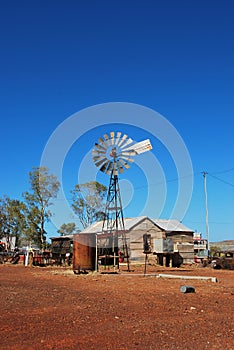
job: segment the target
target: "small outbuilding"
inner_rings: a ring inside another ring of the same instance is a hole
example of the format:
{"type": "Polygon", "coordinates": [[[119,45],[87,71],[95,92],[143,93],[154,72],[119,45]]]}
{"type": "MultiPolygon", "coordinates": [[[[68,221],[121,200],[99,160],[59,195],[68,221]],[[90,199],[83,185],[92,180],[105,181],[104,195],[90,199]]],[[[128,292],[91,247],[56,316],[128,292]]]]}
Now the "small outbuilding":
{"type": "Polygon", "coordinates": [[[51,237],[51,248],[52,260],[58,265],[70,265],[72,260],[73,250],[73,235],[67,235],[65,236],[51,237]]]}

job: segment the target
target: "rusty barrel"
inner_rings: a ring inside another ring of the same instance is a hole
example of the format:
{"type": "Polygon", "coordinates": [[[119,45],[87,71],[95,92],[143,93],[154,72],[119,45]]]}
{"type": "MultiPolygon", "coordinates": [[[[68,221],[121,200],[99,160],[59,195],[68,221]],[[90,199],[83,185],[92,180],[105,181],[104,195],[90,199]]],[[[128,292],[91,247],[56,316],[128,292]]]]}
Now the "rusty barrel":
{"type": "Polygon", "coordinates": [[[95,234],[75,234],[73,237],[73,269],[74,273],[77,273],[84,272],[87,270],[95,270],[96,248],[96,239],[95,234]]]}

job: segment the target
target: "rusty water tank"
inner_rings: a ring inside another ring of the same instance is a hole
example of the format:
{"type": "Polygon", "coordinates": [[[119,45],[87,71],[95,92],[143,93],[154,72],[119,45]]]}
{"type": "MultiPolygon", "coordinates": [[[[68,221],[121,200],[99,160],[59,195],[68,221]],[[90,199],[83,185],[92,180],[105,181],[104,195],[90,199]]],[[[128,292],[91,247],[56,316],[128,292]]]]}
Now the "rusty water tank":
{"type": "Polygon", "coordinates": [[[73,269],[74,273],[79,273],[84,272],[87,270],[91,270],[91,271],[95,270],[96,250],[96,239],[95,234],[75,234],[73,237],[73,269]]]}

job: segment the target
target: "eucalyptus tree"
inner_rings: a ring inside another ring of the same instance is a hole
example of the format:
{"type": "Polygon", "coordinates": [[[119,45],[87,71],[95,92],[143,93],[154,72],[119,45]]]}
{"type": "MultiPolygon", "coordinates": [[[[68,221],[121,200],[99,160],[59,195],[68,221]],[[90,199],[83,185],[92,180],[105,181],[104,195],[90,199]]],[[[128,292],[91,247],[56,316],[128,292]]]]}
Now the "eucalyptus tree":
{"type": "Polygon", "coordinates": [[[25,205],[22,201],[15,199],[11,199],[7,196],[4,196],[4,198],[0,199],[0,238],[5,238],[7,243],[7,248],[9,249],[14,239],[15,239],[15,245],[19,245],[20,241],[25,233],[27,225],[25,215],[25,205]]]}
{"type": "Polygon", "coordinates": [[[53,203],[53,199],[56,198],[60,185],[60,184],[55,175],[49,173],[48,168],[44,167],[34,167],[29,173],[29,181],[31,186],[30,191],[24,192],[23,195],[25,201],[26,209],[26,214],[28,227],[28,231],[27,233],[29,237],[31,236],[40,246],[43,250],[45,248],[46,232],[45,228],[45,224],[50,218],[52,214],[49,208],[53,203]]]}
{"type": "Polygon", "coordinates": [[[78,229],[76,229],[76,225],[73,221],[72,223],[66,223],[62,224],[57,232],[62,236],[71,235],[78,229]]]}
{"type": "Polygon", "coordinates": [[[73,190],[71,191],[72,195],[72,202],[73,200],[72,206],[74,211],[77,215],[83,227],[85,228],[97,221],[103,219],[104,215],[105,208],[104,199],[107,193],[107,187],[95,181],[91,181],[83,184],[77,184],[73,190]]]}

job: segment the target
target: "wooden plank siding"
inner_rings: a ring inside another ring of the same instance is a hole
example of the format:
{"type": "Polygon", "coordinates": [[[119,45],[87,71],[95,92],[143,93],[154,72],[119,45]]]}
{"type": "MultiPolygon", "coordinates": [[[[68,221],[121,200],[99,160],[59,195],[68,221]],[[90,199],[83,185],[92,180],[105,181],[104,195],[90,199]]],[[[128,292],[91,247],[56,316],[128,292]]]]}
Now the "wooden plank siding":
{"type": "MultiPolygon", "coordinates": [[[[145,254],[143,252],[143,234],[147,234],[151,235],[151,249],[153,252],[153,240],[156,238],[165,238],[165,232],[154,224],[150,219],[146,218],[134,227],[126,234],[130,259],[132,261],[136,261],[143,262],[145,258],[145,254]]],[[[155,256],[151,255],[155,262],[156,261],[155,256]]]]}
{"type": "MultiPolygon", "coordinates": [[[[153,254],[154,251],[154,239],[160,239],[171,238],[174,243],[174,250],[180,256],[183,263],[192,263],[194,259],[193,236],[193,232],[182,232],[172,231],[168,233],[156,225],[149,219],[145,218],[142,222],[139,223],[129,231],[126,235],[129,255],[132,262],[144,262],[145,256],[143,252],[143,234],[151,234],[151,250],[153,254]]],[[[148,258],[150,262],[155,263],[157,260],[156,256],[149,253],[148,258]]]]}
{"type": "Polygon", "coordinates": [[[171,232],[166,234],[167,239],[168,238],[172,238],[174,243],[181,243],[185,242],[188,243],[192,243],[193,245],[193,232],[173,232],[173,231],[171,232]]]}

